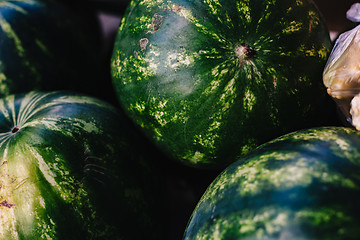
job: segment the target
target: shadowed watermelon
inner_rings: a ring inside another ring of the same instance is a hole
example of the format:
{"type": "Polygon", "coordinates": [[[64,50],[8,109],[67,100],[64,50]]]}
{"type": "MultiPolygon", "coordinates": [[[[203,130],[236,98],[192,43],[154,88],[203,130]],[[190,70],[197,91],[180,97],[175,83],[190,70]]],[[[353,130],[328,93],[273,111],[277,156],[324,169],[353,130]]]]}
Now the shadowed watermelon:
{"type": "Polygon", "coordinates": [[[193,213],[184,236],[184,240],[203,239],[291,239],[295,240],[304,239],[325,239],[329,240],[350,239],[358,239],[360,235],[360,206],[358,202],[360,195],[360,181],[359,177],[360,165],[360,134],[353,129],[338,127],[323,127],[294,132],[267,143],[250,152],[231,165],[220,174],[208,188],[202,197],[193,213]]]}
{"type": "Polygon", "coordinates": [[[95,94],[99,96],[103,95],[101,81],[102,67],[99,62],[101,50],[99,36],[96,36],[97,26],[93,26],[94,32],[84,27],[84,21],[64,6],[53,0],[5,0],[0,2],[0,96],[5,96],[14,93],[21,93],[33,90],[75,90],[81,92],[95,94]]]}
{"type": "Polygon", "coordinates": [[[156,160],[148,161],[142,155],[141,138],[137,138],[124,117],[115,109],[103,102],[86,96],[61,92],[42,93],[31,92],[23,95],[10,95],[0,101],[0,239],[113,239],[160,239],[157,217],[161,217],[161,205],[162,183],[161,175],[156,169],[156,160]]]}

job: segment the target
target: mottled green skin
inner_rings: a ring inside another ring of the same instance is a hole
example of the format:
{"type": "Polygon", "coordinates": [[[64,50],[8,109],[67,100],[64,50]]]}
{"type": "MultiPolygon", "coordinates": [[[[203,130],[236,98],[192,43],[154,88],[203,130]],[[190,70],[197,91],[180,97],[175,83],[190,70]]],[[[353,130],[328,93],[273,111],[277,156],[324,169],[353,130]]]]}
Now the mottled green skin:
{"type": "Polygon", "coordinates": [[[98,46],[99,40],[94,37],[95,33],[88,31],[79,17],[75,15],[58,2],[51,0],[1,0],[0,6],[0,97],[16,93],[21,93],[33,90],[72,90],[99,95],[101,88],[100,80],[101,68],[98,62],[100,51],[98,46]]]}
{"type": "Polygon", "coordinates": [[[325,91],[321,82],[321,76],[331,45],[328,32],[321,17],[311,1],[307,0],[195,0],[188,1],[177,0],[133,0],[130,4],[119,28],[114,48],[111,67],[114,85],[121,103],[128,113],[155,143],[169,155],[186,164],[197,167],[210,167],[223,166],[258,145],[292,130],[304,129],[306,118],[325,91]],[[247,57],[241,52],[241,43],[251,47],[254,53],[247,57]]]}
{"type": "Polygon", "coordinates": [[[304,239],[314,239],[340,240],[359,239],[360,233],[360,206],[358,202],[360,195],[360,134],[354,130],[340,127],[329,127],[327,128],[316,128],[295,132],[276,139],[257,148],[231,165],[213,181],[202,197],[193,213],[188,225],[184,236],[184,240],[201,239],[210,239],[214,240],[227,239],[291,239],[295,240],[304,239]]]}
{"type": "Polygon", "coordinates": [[[156,161],[147,162],[135,151],[141,151],[140,145],[121,115],[117,111],[105,103],[89,97],[61,92],[43,93],[32,92],[25,95],[11,95],[0,101],[0,238],[9,240],[18,239],[87,239],[160,239],[156,227],[157,222],[155,217],[162,213],[156,204],[160,204],[161,186],[156,179],[161,176],[152,169],[156,161]],[[18,126],[18,131],[14,130],[18,126]]]}

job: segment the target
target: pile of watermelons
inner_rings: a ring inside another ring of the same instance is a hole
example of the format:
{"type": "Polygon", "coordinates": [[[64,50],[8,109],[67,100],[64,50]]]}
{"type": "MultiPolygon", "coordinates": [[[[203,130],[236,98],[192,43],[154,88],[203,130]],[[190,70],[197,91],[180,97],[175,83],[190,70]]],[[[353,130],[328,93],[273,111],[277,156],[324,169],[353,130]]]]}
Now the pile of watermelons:
{"type": "Polygon", "coordinates": [[[140,240],[183,239],[248,239],[360,239],[360,203],[360,134],[343,117],[323,84],[322,74],[334,44],[334,37],[330,38],[329,27],[337,33],[352,28],[353,24],[332,18],[337,13],[344,13],[354,1],[348,2],[300,0],[133,0],[129,1],[103,0],[1,0],[0,5],[0,240],[26,239],[99,239],[140,240]]]}

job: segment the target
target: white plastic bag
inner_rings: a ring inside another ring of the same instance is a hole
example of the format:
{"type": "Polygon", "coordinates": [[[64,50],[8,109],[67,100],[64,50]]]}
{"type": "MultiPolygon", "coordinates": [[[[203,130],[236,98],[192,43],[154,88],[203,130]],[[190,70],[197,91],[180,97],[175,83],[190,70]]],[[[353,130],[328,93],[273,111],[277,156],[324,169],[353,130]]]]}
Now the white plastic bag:
{"type": "MultiPolygon", "coordinates": [[[[346,117],[347,121],[351,123],[356,129],[360,131],[360,24],[354,28],[341,34],[337,39],[324,69],[323,76],[323,81],[327,89],[329,95],[333,97],[340,109],[346,117]]],[[[360,3],[354,3],[347,13],[347,18],[354,22],[360,22],[360,3]]]]}

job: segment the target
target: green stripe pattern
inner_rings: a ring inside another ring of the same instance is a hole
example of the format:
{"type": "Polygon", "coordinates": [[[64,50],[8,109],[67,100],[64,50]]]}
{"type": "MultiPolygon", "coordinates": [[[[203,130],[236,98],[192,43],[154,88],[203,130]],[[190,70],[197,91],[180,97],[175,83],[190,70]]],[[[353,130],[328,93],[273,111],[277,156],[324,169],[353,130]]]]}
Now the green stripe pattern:
{"type": "Polygon", "coordinates": [[[199,167],[223,166],[262,143],[283,133],[304,127],[305,118],[312,112],[313,104],[321,96],[325,96],[321,76],[331,45],[327,29],[312,1],[306,0],[194,0],[190,1],[174,0],[134,0],[130,3],[119,28],[114,48],[111,65],[113,82],[122,105],[128,113],[153,141],[170,156],[188,165],[199,167]]]}
{"type": "Polygon", "coordinates": [[[61,92],[53,92],[47,93],[32,92],[22,95],[12,95],[0,100],[0,239],[131,239],[140,233],[133,233],[134,228],[144,230],[140,226],[153,227],[148,212],[152,202],[146,199],[143,188],[149,188],[151,172],[144,161],[136,156],[129,140],[130,136],[124,129],[128,128],[120,114],[108,104],[86,96],[61,92]],[[140,176],[133,176],[131,169],[135,169],[140,176]],[[145,180],[141,182],[142,176],[145,180]]]}
{"type": "Polygon", "coordinates": [[[321,127],[295,132],[284,136],[263,145],[241,158],[221,173],[208,188],[202,197],[193,213],[184,236],[184,240],[229,239],[316,239],[321,240],[358,239],[360,232],[358,226],[360,222],[360,208],[358,202],[360,191],[359,171],[360,167],[360,134],[354,130],[340,127],[321,127]]]}

